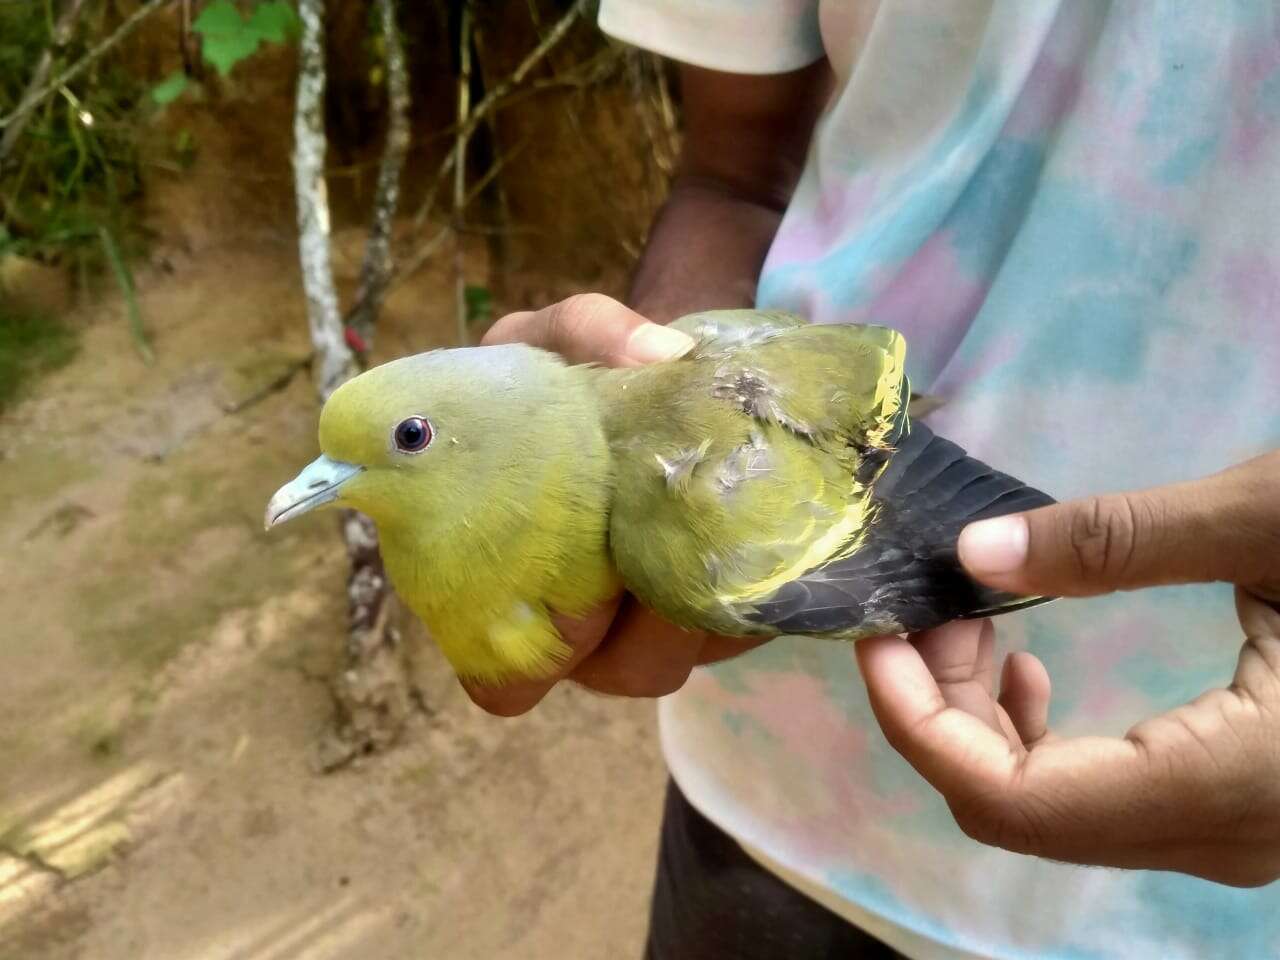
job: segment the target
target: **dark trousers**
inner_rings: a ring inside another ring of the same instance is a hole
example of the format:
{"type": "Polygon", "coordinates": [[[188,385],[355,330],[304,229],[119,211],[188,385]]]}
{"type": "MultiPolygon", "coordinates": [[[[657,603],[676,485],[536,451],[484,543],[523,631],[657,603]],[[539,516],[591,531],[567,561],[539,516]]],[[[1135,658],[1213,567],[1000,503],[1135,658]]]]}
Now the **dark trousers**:
{"type": "Polygon", "coordinates": [[[645,960],[864,960],[898,960],[898,953],[785,883],[746,854],[736,841],[697,812],[673,783],[668,782],[645,960]]]}

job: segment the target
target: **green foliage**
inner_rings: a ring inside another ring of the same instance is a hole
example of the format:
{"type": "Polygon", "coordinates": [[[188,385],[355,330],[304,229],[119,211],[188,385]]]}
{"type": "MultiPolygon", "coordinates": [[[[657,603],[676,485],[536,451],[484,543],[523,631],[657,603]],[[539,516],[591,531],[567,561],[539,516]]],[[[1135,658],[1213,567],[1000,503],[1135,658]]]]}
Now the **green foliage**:
{"type": "MultiPolygon", "coordinates": [[[[110,54],[43,102],[34,112],[0,171],[0,257],[16,255],[73,269],[83,286],[107,267],[126,299],[137,338],[141,329],[128,261],[139,253],[145,240],[134,203],[142,194],[141,166],[133,117],[144,87],[110,54]]],[[[0,404],[12,399],[23,379],[66,360],[73,346],[69,334],[51,319],[9,314],[0,319],[0,404]]],[[[0,5],[0,113],[7,114],[22,100],[37,64],[51,43],[51,21],[43,5],[0,5]]],[[[96,39],[81,33],[56,52],[49,75],[56,76],[84,55],[96,39]]]]}
{"type": "Polygon", "coordinates": [[[48,317],[38,316],[14,309],[0,298],[0,410],[14,400],[34,376],[61,366],[71,359],[76,349],[76,341],[70,330],[64,325],[48,317]]]}
{"type": "Polygon", "coordinates": [[[284,44],[295,35],[300,25],[297,14],[290,5],[282,0],[264,0],[256,5],[247,19],[230,0],[213,0],[201,13],[192,25],[192,30],[202,37],[202,56],[223,76],[227,76],[237,64],[253,55],[263,43],[284,44]]]}
{"type": "Polygon", "coordinates": [[[100,237],[104,250],[116,281],[126,301],[132,337],[142,358],[149,363],[154,360],[154,354],[144,328],[131,274],[112,233],[104,226],[100,226],[100,237]]]}
{"type": "Polygon", "coordinates": [[[464,291],[466,318],[468,325],[490,322],[493,318],[492,294],[487,286],[467,285],[464,291]]]}
{"type": "MultiPolygon", "coordinates": [[[[130,119],[142,93],[141,84],[110,55],[38,106],[0,172],[0,255],[14,253],[47,262],[62,262],[87,275],[103,265],[102,230],[108,229],[127,256],[141,246],[141,229],[131,217],[130,203],[141,195],[142,184],[135,129],[130,119]]],[[[20,102],[38,61],[50,43],[50,26],[41,6],[32,4],[0,5],[0,113],[7,114],[20,102]]],[[[91,43],[91,39],[77,34],[54,58],[52,76],[77,60],[91,43]]]]}
{"type": "Polygon", "coordinates": [[[292,6],[281,0],[265,0],[256,7],[250,19],[250,27],[258,31],[264,42],[283,44],[295,38],[300,30],[302,24],[292,6]]]}
{"type": "MultiPolygon", "coordinates": [[[[300,27],[300,21],[293,7],[284,0],[259,0],[247,16],[230,0],[213,0],[200,13],[192,24],[192,31],[201,38],[202,57],[222,76],[227,76],[238,64],[254,55],[265,44],[283,44],[294,40],[300,27]]],[[[150,98],[160,106],[168,105],[183,95],[191,86],[189,78],[178,70],[150,89],[150,98]]]]}
{"type": "Polygon", "coordinates": [[[162,106],[170,103],[177,99],[189,86],[189,79],[183,71],[176,71],[151,89],[151,96],[153,101],[162,106]]]}

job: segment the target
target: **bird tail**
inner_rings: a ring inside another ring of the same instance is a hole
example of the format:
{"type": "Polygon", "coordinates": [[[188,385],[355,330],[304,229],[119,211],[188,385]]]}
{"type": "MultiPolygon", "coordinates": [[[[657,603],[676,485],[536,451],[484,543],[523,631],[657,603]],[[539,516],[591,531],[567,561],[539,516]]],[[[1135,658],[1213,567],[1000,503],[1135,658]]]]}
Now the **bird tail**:
{"type": "Polygon", "coordinates": [[[992,616],[1037,605],[1055,598],[1021,596],[990,588],[971,579],[961,566],[955,548],[961,530],[971,522],[1052,505],[1056,501],[1043,492],[968,455],[964,449],[917,421],[911,423],[872,491],[873,498],[880,506],[880,516],[863,549],[875,547],[873,541],[910,544],[914,555],[933,572],[938,588],[933,603],[938,622],[992,616]]]}

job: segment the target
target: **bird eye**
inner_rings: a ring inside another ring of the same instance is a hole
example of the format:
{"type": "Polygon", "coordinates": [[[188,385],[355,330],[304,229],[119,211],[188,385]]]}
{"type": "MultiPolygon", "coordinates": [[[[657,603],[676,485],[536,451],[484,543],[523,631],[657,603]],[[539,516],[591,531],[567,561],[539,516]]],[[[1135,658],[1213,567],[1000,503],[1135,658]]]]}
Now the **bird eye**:
{"type": "Polygon", "coordinates": [[[420,452],[428,446],[432,438],[432,431],[428,422],[423,417],[410,417],[400,422],[394,430],[393,438],[395,445],[400,452],[413,453],[420,452]]]}

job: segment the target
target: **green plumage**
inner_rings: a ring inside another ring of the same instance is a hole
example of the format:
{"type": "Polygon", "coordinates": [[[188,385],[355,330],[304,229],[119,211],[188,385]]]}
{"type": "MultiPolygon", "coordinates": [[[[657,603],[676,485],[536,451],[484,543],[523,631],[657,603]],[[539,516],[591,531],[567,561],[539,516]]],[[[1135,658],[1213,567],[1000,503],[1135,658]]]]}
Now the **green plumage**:
{"type": "Polygon", "coordinates": [[[460,674],[487,682],[543,673],[568,653],[548,619],[551,610],[580,615],[624,586],[674,624],[737,635],[794,632],[841,637],[913,629],[1028,601],[987,592],[962,575],[954,558],[954,537],[965,520],[1049,502],[1048,498],[964,456],[961,450],[908,422],[903,340],[880,326],[811,326],[792,314],[721,310],[683,318],[677,325],[699,339],[696,348],[678,360],[632,369],[570,367],[545,352],[521,345],[432,352],[376,367],[334,392],[322,414],[319,439],[327,461],[353,472],[331,499],[366,511],[378,524],[388,571],[405,601],[425,621],[460,674]],[[434,432],[425,450],[410,454],[396,448],[395,427],[409,417],[424,417],[434,432]],[[881,476],[900,489],[916,488],[908,503],[884,496],[881,476]]]}

